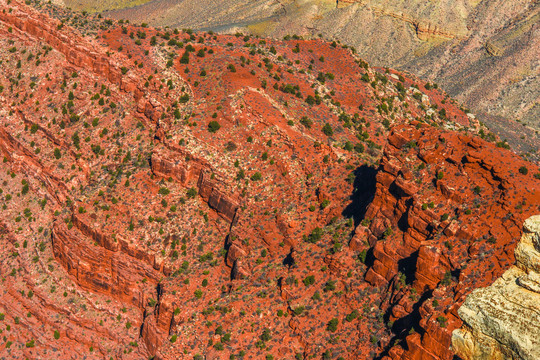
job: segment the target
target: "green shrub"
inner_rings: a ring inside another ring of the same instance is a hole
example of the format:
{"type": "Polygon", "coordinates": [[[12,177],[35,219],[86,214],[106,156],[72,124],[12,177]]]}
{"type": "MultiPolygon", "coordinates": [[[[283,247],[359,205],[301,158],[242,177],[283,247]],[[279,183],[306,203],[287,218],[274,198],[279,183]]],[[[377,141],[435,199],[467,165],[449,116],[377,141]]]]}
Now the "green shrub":
{"type": "Polygon", "coordinates": [[[306,237],[306,241],[310,243],[317,243],[321,238],[323,234],[323,230],[319,227],[316,227],[310,234],[310,235],[306,237]]]}
{"type": "Polygon", "coordinates": [[[323,127],[322,130],[323,133],[328,136],[332,136],[334,133],[332,128],[330,124],[326,123],[323,127]]]}
{"type": "Polygon", "coordinates": [[[187,94],[183,94],[179,99],[179,103],[182,103],[183,104],[188,102],[190,98],[191,97],[187,94]]]}
{"type": "Polygon", "coordinates": [[[334,332],[337,330],[338,323],[338,319],[337,318],[333,318],[328,322],[327,327],[327,331],[334,332]]]}
{"type": "Polygon", "coordinates": [[[508,144],[506,140],[502,140],[504,141],[498,142],[497,141],[496,146],[501,148],[510,149],[510,145],[508,144]]]}
{"type": "Polygon", "coordinates": [[[260,336],[260,339],[265,342],[271,340],[272,338],[270,331],[268,328],[265,328],[260,336]]]}
{"type": "Polygon", "coordinates": [[[444,118],[445,116],[446,118],[447,112],[446,114],[446,109],[442,108],[439,112],[439,115],[444,118]]]}
{"type": "Polygon", "coordinates": [[[303,282],[305,286],[309,286],[314,284],[315,282],[315,277],[312,275],[305,277],[303,281],[303,282]]]}
{"type": "Polygon", "coordinates": [[[363,144],[361,143],[356,143],[354,146],[354,150],[359,153],[363,153],[365,150],[365,148],[363,144]]]}
{"type": "Polygon", "coordinates": [[[293,311],[294,315],[297,316],[301,315],[304,312],[305,308],[304,306],[300,306],[296,307],[293,311]]]}
{"type": "Polygon", "coordinates": [[[216,121],[212,121],[208,123],[208,131],[212,133],[214,133],[218,131],[221,127],[221,125],[216,121]]]}
{"type": "Polygon", "coordinates": [[[241,180],[245,178],[245,171],[242,169],[240,169],[237,174],[236,178],[237,180],[241,180]]]}
{"type": "Polygon", "coordinates": [[[349,313],[346,317],[346,321],[350,322],[357,318],[358,318],[359,314],[357,310],[352,311],[350,314],[349,313]]]}
{"type": "Polygon", "coordinates": [[[307,128],[311,128],[312,124],[312,121],[308,118],[305,116],[304,116],[300,119],[300,123],[307,128]]]}
{"type": "Polygon", "coordinates": [[[335,284],[336,282],[332,280],[328,280],[330,281],[327,281],[323,290],[324,290],[324,292],[334,291],[336,288],[335,284]]]}
{"type": "Polygon", "coordinates": [[[186,50],[183,54],[181,58],[180,59],[180,63],[183,64],[189,64],[189,51],[186,50]]]}
{"type": "Polygon", "coordinates": [[[359,253],[358,258],[362,263],[365,263],[367,255],[367,250],[365,249],[363,250],[359,253]]]}
{"type": "Polygon", "coordinates": [[[436,318],[438,319],[436,319],[440,326],[440,327],[445,328],[447,324],[447,318],[441,315],[436,318]]]}
{"type": "Polygon", "coordinates": [[[197,196],[197,191],[195,187],[191,187],[191,188],[187,190],[186,195],[187,197],[191,199],[195,198],[196,194],[197,196]]]}
{"type": "Polygon", "coordinates": [[[326,199],[325,199],[321,202],[320,207],[321,209],[325,209],[330,203],[330,201],[326,199]]]}

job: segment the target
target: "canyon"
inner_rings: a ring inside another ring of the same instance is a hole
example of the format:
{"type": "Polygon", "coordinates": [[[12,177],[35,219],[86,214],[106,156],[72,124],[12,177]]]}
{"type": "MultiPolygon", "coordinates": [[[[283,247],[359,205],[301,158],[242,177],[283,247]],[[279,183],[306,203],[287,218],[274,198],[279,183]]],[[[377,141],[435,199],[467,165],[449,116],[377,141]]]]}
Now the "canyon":
{"type": "Polygon", "coordinates": [[[142,5],[104,13],[119,19],[124,18],[138,23],[145,22],[153,25],[218,31],[232,34],[238,31],[279,38],[295,34],[306,38],[320,38],[334,40],[353,47],[359,55],[373,66],[389,67],[417,75],[427,81],[440,84],[444,90],[478,115],[480,119],[502,138],[508,140],[516,150],[534,159],[536,155],[531,150],[537,150],[539,125],[540,64],[537,50],[540,46],[539,28],[540,8],[538,1],[531,0],[507,1],[501,0],[417,1],[361,0],[263,0],[257,1],[235,0],[220,1],[166,0],[153,0],[142,5]]]}
{"type": "Polygon", "coordinates": [[[443,90],[408,73],[371,66],[349,47],[330,41],[293,38],[282,40],[150,27],[79,13],[59,20],[18,1],[0,0],[0,142],[2,219],[0,223],[0,355],[11,358],[111,358],[134,359],[321,358],[452,359],[452,331],[473,324],[460,317],[461,305],[511,268],[520,233],[532,231],[524,221],[540,211],[540,169],[521,157],[443,90]]]}

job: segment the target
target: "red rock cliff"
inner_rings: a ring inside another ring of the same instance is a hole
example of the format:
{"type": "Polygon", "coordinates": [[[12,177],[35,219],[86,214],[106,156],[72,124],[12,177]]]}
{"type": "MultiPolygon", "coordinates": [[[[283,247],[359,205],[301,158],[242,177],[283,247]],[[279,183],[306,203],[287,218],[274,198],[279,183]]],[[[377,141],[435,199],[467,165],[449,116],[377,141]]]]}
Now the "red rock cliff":
{"type": "Polygon", "coordinates": [[[419,332],[406,337],[408,351],[393,347],[388,355],[394,359],[452,359],[449,349],[452,330],[461,325],[457,311],[465,296],[474,288],[487,285],[499,276],[513,263],[513,250],[520,233],[523,220],[537,211],[540,200],[539,182],[531,174],[520,169],[532,166],[516,158],[511,152],[481,140],[462,134],[438,130],[419,124],[415,127],[405,126],[395,127],[389,137],[377,177],[376,192],[361,225],[357,228],[353,243],[365,241],[372,245],[371,264],[366,274],[366,280],[374,285],[384,285],[388,290],[385,304],[389,320],[396,324],[397,331],[413,329],[419,332]]]}

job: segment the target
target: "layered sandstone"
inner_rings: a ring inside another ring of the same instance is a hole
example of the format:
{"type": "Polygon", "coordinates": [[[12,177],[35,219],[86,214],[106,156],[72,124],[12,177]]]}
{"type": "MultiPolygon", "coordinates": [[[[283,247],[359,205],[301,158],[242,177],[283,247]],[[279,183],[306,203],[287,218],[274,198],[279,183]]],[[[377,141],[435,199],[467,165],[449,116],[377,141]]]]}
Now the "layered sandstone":
{"type": "Polygon", "coordinates": [[[283,358],[371,358],[379,356],[408,359],[438,355],[448,350],[450,330],[460,325],[453,304],[481,283],[475,269],[498,276],[510,265],[513,233],[519,233],[522,219],[532,213],[537,196],[536,168],[509,152],[474,136],[487,131],[444,93],[413,77],[391,70],[373,69],[347,49],[324,41],[294,39],[287,41],[150,28],[83,16],[66,20],[63,26],[18,1],[1,2],[8,10],[0,22],[0,140],[2,221],[0,228],[1,313],[4,323],[0,355],[12,358],[194,358],[266,357],[283,358]],[[104,68],[72,60],[85,56],[106,61],[122,75],[120,83],[104,68]],[[66,24],[75,22],[80,29],[88,19],[94,19],[95,39],[82,35],[66,24]],[[133,79],[133,87],[123,87],[124,79],[133,79]],[[82,55],[70,56],[69,46],[82,55]],[[440,326],[437,317],[448,317],[440,326]],[[502,167],[491,159],[502,159],[502,167]]]}
{"type": "Polygon", "coordinates": [[[414,328],[423,332],[410,335],[403,332],[407,342],[408,352],[397,347],[392,349],[389,356],[394,359],[413,359],[418,357],[449,359],[453,356],[449,349],[452,330],[461,325],[457,310],[466,294],[476,287],[486,285],[503,273],[513,260],[512,253],[524,219],[538,211],[540,200],[540,189],[537,181],[521,174],[519,168],[527,163],[515,163],[512,155],[486,142],[461,134],[432,130],[418,124],[416,128],[396,127],[390,135],[376,180],[375,195],[353,237],[353,244],[365,242],[372,246],[372,262],[365,279],[372,284],[390,286],[385,305],[391,322],[400,323],[401,329],[414,328]],[[525,189],[514,185],[516,181],[531,182],[531,187],[525,189]],[[520,212],[508,211],[515,206],[520,212]]]}
{"type": "Polygon", "coordinates": [[[524,233],[515,251],[516,264],[509,269],[489,287],[474,290],[466,299],[463,305],[459,308],[458,313],[463,322],[463,326],[452,333],[452,345],[455,352],[464,359],[539,359],[540,353],[540,216],[533,216],[525,221],[523,229],[524,233]]]}
{"type": "Polygon", "coordinates": [[[137,111],[146,116],[149,121],[157,121],[161,115],[162,111],[160,101],[154,97],[160,95],[149,91],[153,88],[143,87],[141,75],[137,76],[132,73],[124,76],[122,68],[133,66],[132,62],[121,54],[106,54],[100,46],[89,41],[73,29],[64,27],[62,22],[49,18],[29,9],[14,8],[15,11],[5,12],[0,12],[0,21],[10,25],[17,30],[25,34],[36,37],[64,55],[67,62],[78,68],[83,68],[104,77],[112,84],[116,85],[120,90],[132,95],[137,103],[137,111]]]}

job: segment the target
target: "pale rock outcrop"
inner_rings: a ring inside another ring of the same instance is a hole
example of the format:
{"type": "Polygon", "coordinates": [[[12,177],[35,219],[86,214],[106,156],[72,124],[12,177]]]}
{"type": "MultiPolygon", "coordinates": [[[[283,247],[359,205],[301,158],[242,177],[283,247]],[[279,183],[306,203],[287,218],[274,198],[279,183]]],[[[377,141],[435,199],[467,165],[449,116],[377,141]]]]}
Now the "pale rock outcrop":
{"type": "Polygon", "coordinates": [[[459,315],[464,322],[463,326],[453,332],[452,345],[455,352],[463,359],[540,359],[540,214],[526,220],[524,224],[524,233],[515,251],[516,264],[507,271],[489,287],[477,289],[471,293],[458,311],[459,315]]]}

